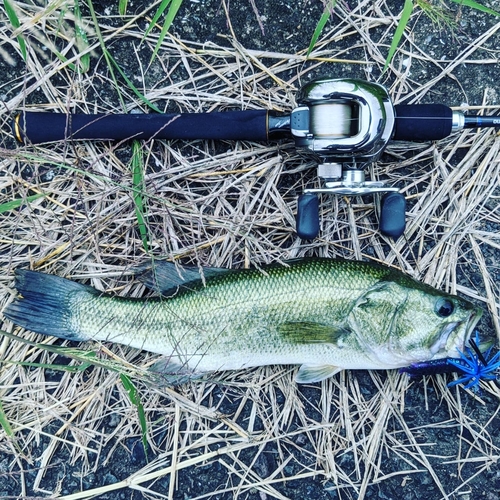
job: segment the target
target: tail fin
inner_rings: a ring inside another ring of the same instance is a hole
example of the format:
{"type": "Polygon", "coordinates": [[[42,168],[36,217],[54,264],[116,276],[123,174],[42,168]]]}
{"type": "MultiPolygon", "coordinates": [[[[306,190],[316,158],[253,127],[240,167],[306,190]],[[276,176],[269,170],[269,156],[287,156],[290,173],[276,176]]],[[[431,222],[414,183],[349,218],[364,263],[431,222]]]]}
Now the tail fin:
{"type": "Polygon", "coordinates": [[[3,311],[3,315],[17,325],[37,333],[54,336],[69,340],[79,341],[88,340],[87,336],[76,330],[71,321],[71,303],[75,298],[75,294],[100,294],[96,289],[56,276],[27,270],[17,269],[15,277],[15,286],[20,295],[3,311]]]}

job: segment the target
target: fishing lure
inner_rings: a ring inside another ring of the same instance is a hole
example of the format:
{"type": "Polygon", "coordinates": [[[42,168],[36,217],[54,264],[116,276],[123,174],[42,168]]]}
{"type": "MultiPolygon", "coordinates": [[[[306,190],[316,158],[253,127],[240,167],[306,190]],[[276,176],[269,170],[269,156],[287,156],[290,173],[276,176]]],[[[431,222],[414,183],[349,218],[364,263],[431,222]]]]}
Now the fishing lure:
{"type": "Polygon", "coordinates": [[[497,377],[497,372],[500,368],[500,351],[493,355],[492,353],[493,347],[491,347],[484,353],[482,353],[479,346],[481,344],[478,331],[475,331],[475,338],[469,340],[469,346],[466,346],[464,352],[458,350],[460,358],[446,358],[413,364],[400,370],[402,373],[407,373],[411,376],[433,375],[439,373],[444,373],[457,372],[462,376],[456,380],[449,383],[447,387],[451,387],[461,384],[467,389],[479,390],[480,380],[494,381],[498,386],[497,377]]]}
{"type": "Polygon", "coordinates": [[[459,384],[463,384],[466,389],[472,388],[478,390],[481,379],[486,380],[492,380],[496,381],[497,375],[496,371],[500,368],[500,351],[492,356],[492,346],[487,350],[485,354],[481,352],[479,347],[480,343],[479,334],[476,330],[474,340],[470,338],[469,342],[470,346],[466,347],[464,352],[458,351],[460,355],[459,359],[449,358],[447,361],[448,363],[462,372],[463,376],[457,380],[449,383],[447,387],[452,387],[459,384]]]}

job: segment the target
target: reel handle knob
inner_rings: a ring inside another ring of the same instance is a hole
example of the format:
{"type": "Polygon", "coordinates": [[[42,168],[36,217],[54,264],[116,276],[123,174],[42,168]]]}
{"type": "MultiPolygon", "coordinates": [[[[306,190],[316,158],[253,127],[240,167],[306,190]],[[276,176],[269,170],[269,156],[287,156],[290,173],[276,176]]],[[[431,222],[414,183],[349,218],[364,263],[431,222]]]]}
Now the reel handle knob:
{"type": "Polygon", "coordinates": [[[319,234],[319,199],[315,194],[309,193],[305,193],[298,196],[296,223],[296,231],[299,237],[306,239],[313,239],[319,234]]]}
{"type": "Polygon", "coordinates": [[[391,237],[396,240],[404,233],[406,224],[405,220],[406,204],[406,199],[400,192],[391,192],[383,196],[381,203],[381,210],[379,227],[382,234],[391,237]]]}

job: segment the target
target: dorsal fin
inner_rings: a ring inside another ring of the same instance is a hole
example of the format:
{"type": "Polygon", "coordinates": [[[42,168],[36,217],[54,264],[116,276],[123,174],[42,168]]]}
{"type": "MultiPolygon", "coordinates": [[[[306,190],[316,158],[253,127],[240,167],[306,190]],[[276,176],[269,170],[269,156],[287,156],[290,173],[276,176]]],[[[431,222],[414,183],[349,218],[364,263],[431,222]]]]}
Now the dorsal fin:
{"type": "Polygon", "coordinates": [[[133,272],[145,286],[154,291],[162,295],[167,296],[175,295],[180,287],[189,288],[194,286],[198,286],[206,280],[231,271],[229,269],[217,268],[201,268],[201,273],[199,268],[191,266],[181,267],[172,262],[164,260],[155,259],[151,261],[136,267],[133,272]]]}

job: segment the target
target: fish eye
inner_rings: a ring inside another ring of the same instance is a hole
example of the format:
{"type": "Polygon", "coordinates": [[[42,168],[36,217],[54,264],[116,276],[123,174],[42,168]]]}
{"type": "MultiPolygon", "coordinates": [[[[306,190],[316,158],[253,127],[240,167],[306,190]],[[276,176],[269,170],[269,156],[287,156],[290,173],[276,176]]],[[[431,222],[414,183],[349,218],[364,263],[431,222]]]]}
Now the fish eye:
{"type": "Polygon", "coordinates": [[[441,317],[446,317],[450,316],[453,312],[454,310],[454,306],[453,302],[449,299],[445,298],[442,298],[438,299],[435,305],[435,313],[441,317]]]}

